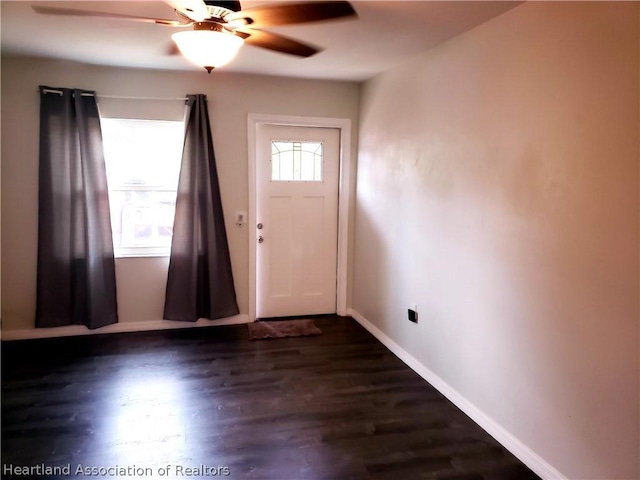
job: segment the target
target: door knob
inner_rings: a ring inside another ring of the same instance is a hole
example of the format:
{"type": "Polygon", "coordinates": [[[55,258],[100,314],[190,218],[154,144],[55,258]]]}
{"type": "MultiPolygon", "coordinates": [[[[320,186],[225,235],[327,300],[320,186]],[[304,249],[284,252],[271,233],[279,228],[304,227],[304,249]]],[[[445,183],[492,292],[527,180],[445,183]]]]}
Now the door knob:
{"type": "Polygon", "coordinates": [[[264,238],[261,236],[259,236],[258,239],[258,243],[262,244],[264,242],[264,238]]]}
{"type": "Polygon", "coordinates": [[[259,229],[259,230],[263,228],[263,224],[262,223],[258,223],[257,225],[257,229],[259,229]]]}

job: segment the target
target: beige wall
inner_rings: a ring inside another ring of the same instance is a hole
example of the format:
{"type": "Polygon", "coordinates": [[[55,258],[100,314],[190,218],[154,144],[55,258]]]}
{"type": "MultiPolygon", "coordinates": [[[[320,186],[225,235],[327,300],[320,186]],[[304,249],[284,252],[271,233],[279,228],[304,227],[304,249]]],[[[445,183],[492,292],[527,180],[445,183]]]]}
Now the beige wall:
{"type": "Polygon", "coordinates": [[[639,475],[639,354],[639,48],[637,3],[529,2],[366,83],[361,98],[353,308],[548,464],[570,479],[637,479],[639,475]],[[406,321],[406,308],[414,302],[418,305],[419,325],[406,321]]]}
{"type": "MultiPolygon", "coordinates": [[[[92,89],[103,95],[137,96],[171,98],[183,97],[188,93],[206,93],[208,99],[226,223],[239,306],[242,314],[248,314],[249,273],[248,268],[248,224],[240,228],[234,225],[234,211],[248,211],[247,113],[304,116],[349,118],[353,121],[353,130],[357,133],[358,85],[353,83],[286,79],[282,78],[215,73],[210,76],[203,72],[165,72],[101,67],[62,62],[2,57],[2,326],[3,330],[28,329],[34,327],[37,241],[37,175],[39,97],[37,91],[39,85],[92,89]]],[[[116,264],[120,323],[161,320],[168,263],[167,258],[141,258],[137,259],[118,259],[116,264]]],[[[181,103],[132,101],[127,106],[124,102],[104,99],[100,105],[110,112],[123,112],[130,116],[155,117],[169,118],[182,112],[181,103]]]]}

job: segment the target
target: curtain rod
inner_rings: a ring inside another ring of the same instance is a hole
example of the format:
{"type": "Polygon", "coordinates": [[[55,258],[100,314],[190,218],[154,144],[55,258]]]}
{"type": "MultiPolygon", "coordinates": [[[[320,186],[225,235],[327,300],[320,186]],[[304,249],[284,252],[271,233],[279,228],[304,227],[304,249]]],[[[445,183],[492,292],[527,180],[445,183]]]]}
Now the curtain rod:
{"type": "MultiPolygon", "coordinates": [[[[152,97],[130,96],[106,95],[99,95],[98,97],[101,99],[113,99],[136,100],[161,101],[185,101],[188,99],[185,97],[168,98],[164,97],[152,97]]],[[[41,90],[45,93],[53,93],[61,95],[64,93],[60,90],[44,88],[46,89],[41,90]]],[[[84,92],[80,95],[85,96],[96,96],[92,93],[84,92]]]]}
{"type": "Polygon", "coordinates": [[[184,101],[189,100],[185,97],[176,97],[172,98],[162,97],[152,97],[130,96],[106,95],[99,95],[99,99],[114,99],[137,100],[142,100],[165,101],[184,101]]]}

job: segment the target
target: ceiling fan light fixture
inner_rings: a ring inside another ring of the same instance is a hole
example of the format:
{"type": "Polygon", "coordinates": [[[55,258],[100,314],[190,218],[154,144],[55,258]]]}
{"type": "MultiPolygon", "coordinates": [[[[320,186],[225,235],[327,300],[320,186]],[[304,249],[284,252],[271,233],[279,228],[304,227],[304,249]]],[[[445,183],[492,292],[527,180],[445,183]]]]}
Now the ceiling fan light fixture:
{"type": "Polygon", "coordinates": [[[244,42],[242,38],[231,33],[221,31],[209,30],[192,30],[173,33],[172,38],[177,45],[181,52],[188,60],[197,65],[204,68],[210,73],[212,69],[222,66],[230,62],[237,54],[244,42]]]}

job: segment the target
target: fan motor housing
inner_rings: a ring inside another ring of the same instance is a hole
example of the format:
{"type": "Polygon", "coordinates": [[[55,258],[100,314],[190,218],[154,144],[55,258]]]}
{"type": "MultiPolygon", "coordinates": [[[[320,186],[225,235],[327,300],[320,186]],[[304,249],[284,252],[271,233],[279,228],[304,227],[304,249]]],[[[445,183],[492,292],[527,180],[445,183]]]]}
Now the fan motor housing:
{"type": "Polygon", "coordinates": [[[210,21],[199,22],[195,22],[193,26],[193,30],[205,30],[212,31],[223,32],[230,33],[226,30],[225,30],[221,24],[214,21],[208,20],[210,21]]]}

